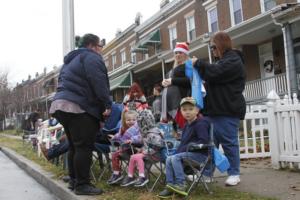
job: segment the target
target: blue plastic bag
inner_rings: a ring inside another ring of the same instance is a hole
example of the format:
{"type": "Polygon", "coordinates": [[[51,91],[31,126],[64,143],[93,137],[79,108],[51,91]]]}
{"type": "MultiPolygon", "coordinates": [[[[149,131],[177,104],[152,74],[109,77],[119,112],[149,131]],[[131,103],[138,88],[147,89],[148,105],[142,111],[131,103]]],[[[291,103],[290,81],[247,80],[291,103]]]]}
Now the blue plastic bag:
{"type": "Polygon", "coordinates": [[[214,161],[215,165],[220,172],[223,173],[227,171],[230,166],[230,164],[226,156],[222,153],[216,148],[213,149],[214,157],[214,161]]]}
{"type": "Polygon", "coordinates": [[[204,106],[203,98],[204,98],[206,94],[206,93],[205,89],[203,85],[202,80],[199,73],[197,71],[193,66],[192,63],[192,59],[191,61],[190,59],[185,62],[185,75],[190,79],[191,85],[191,89],[192,89],[191,93],[192,97],[196,100],[197,108],[198,106],[201,110],[204,106]]]}

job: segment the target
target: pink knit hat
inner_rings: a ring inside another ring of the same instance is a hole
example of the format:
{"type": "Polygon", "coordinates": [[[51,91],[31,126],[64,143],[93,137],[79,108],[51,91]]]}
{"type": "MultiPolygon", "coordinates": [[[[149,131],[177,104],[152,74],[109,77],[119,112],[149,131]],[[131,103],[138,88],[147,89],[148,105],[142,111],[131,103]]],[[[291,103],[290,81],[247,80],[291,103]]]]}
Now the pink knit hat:
{"type": "Polygon", "coordinates": [[[187,55],[189,54],[189,43],[185,42],[177,42],[174,50],[174,54],[176,52],[181,52],[187,55]]]}

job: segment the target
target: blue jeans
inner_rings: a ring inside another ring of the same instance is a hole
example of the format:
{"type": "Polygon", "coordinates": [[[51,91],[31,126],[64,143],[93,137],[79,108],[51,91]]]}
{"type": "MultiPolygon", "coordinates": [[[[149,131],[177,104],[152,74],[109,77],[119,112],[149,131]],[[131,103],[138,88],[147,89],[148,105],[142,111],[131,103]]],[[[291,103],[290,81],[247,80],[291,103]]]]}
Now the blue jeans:
{"type": "Polygon", "coordinates": [[[188,158],[200,162],[204,162],[207,157],[203,154],[199,153],[186,152],[183,152],[167,157],[166,164],[166,182],[172,184],[178,184],[180,185],[184,183],[185,181],[185,175],[182,162],[182,158],[188,158]]]}
{"type": "Polygon", "coordinates": [[[238,118],[228,117],[210,117],[211,120],[214,126],[214,142],[217,148],[218,148],[221,143],[225,155],[228,159],[230,164],[230,168],[227,171],[228,175],[239,175],[240,173],[240,153],[238,136],[238,132],[239,124],[240,120],[238,118]]]}
{"type": "Polygon", "coordinates": [[[69,143],[67,139],[64,140],[59,143],[60,144],[55,145],[48,150],[48,157],[50,160],[63,154],[67,152],[68,152],[69,147],[69,143]]]}
{"type": "Polygon", "coordinates": [[[94,145],[96,151],[100,153],[110,153],[110,145],[106,144],[96,143],[94,145]]]}

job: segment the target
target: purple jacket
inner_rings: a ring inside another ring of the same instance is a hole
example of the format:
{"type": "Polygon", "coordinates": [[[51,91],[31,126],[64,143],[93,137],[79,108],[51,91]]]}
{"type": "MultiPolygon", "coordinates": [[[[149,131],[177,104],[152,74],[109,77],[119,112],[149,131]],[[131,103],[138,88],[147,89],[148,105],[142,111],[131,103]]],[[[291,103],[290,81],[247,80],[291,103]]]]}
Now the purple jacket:
{"type": "Polygon", "coordinates": [[[127,140],[132,140],[133,145],[134,144],[137,144],[142,142],[142,138],[139,127],[137,123],[137,121],[135,124],[126,130],[124,134],[121,134],[121,130],[120,128],[119,132],[111,139],[116,142],[123,143],[127,140]]]}

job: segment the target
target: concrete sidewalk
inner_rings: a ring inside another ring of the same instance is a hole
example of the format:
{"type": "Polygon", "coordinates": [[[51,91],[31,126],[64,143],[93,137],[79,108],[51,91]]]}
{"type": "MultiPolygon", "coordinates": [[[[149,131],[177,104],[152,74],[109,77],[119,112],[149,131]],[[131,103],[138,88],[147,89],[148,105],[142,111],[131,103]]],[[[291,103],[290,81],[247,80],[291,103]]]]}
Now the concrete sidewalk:
{"type": "MultiPolygon", "coordinates": [[[[261,196],[270,197],[282,200],[300,200],[300,172],[292,172],[289,170],[275,170],[271,168],[270,159],[260,160],[250,160],[241,162],[241,183],[233,188],[239,191],[253,193],[261,196]]],[[[224,187],[224,183],[227,177],[219,175],[218,174],[216,180],[218,185],[224,187]]]]}

